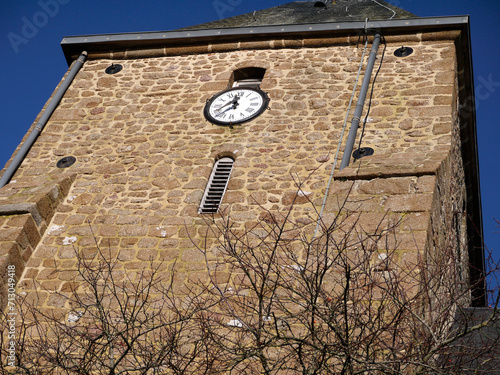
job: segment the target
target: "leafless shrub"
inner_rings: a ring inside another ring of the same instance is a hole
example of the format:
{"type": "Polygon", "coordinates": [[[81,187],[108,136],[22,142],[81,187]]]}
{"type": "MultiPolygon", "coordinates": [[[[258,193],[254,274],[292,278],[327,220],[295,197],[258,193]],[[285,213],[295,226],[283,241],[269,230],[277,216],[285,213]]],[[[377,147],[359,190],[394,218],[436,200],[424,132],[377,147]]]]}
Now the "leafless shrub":
{"type": "MultiPolygon", "coordinates": [[[[18,342],[15,369],[5,366],[6,347],[1,348],[2,373],[37,374],[222,374],[427,374],[494,373],[498,342],[498,290],[489,291],[492,308],[481,314],[468,308],[471,291],[478,285],[471,285],[464,272],[470,265],[456,253],[461,250],[450,246],[434,251],[415,251],[412,257],[403,259],[398,252],[400,219],[387,214],[367,232],[360,224],[362,213],[348,211],[340,201],[338,213],[328,221],[311,208],[306,219],[303,214],[296,215],[297,204],[283,211],[268,211],[261,207],[260,221],[246,226],[233,221],[230,209],[206,220],[205,241],[192,240],[205,257],[207,278],[184,286],[182,291],[176,288],[175,267],[152,263],[135,273],[124,272],[118,259],[99,247],[95,258],[87,259],[78,255],[78,281],[69,293],[58,293],[67,309],[44,309],[37,303],[36,294],[19,298],[18,342]]],[[[488,275],[498,276],[499,263],[489,262],[488,275]]],[[[7,326],[3,318],[0,334],[5,336],[7,326]]]]}

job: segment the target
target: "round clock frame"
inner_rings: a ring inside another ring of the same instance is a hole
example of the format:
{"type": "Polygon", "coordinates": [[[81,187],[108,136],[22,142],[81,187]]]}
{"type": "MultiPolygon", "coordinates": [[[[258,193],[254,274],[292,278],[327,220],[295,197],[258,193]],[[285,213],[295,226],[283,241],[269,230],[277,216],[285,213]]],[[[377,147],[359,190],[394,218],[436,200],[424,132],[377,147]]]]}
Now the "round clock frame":
{"type": "Polygon", "coordinates": [[[268,107],[270,100],[266,93],[259,89],[248,87],[234,87],[220,92],[216,94],[210,99],[207,102],[204,109],[204,115],[206,119],[212,123],[225,126],[244,123],[252,120],[261,115],[268,107]]]}

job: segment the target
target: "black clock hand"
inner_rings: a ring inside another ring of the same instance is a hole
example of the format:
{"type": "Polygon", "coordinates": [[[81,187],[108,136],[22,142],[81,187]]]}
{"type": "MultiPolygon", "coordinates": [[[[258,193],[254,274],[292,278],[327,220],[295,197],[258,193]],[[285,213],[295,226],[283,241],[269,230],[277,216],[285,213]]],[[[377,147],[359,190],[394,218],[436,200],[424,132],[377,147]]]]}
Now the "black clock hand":
{"type": "Polygon", "coordinates": [[[234,108],[235,103],[236,105],[238,104],[239,96],[237,95],[233,100],[220,107],[215,111],[218,112],[223,108],[227,106],[232,104],[233,106],[233,110],[235,107],[234,108]]]}
{"type": "Polygon", "coordinates": [[[218,112],[217,110],[216,112],[216,116],[218,117],[220,116],[229,110],[230,110],[234,109],[234,105],[233,107],[230,107],[221,112],[220,111],[221,108],[223,107],[219,108],[218,112]]]}
{"type": "Polygon", "coordinates": [[[231,104],[233,104],[233,102],[229,102],[224,105],[216,109],[216,112],[218,112],[222,109],[231,104]]]}

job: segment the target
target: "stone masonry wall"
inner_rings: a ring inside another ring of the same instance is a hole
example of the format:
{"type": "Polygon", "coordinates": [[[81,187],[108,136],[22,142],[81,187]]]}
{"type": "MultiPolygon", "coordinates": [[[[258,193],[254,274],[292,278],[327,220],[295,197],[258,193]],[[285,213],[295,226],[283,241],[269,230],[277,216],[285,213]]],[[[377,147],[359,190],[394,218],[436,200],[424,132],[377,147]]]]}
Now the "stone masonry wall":
{"type": "Polygon", "coordinates": [[[2,282],[0,290],[0,309],[4,308],[7,302],[7,273],[7,266],[15,266],[16,279],[20,278],[30,257],[40,241],[47,227],[59,205],[65,198],[73,181],[74,176],[61,174],[57,176],[42,176],[37,179],[39,186],[25,185],[14,180],[0,192],[0,281],[2,282]]]}
{"type": "MultiPolygon", "coordinates": [[[[303,194],[296,200],[293,220],[304,220],[321,206],[362,52],[361,46],[341,44],[322,47],[266,49],[241,49],[234,51],[116,60],[89,60],[81,70],[14,179],[24,186],[34,186],[41,177],[62,173],[55,164],[63,156],[74,155],[78,161],[67,170],[76,177],[63,202],[56,208],[28,262],[18,290],[26,294],[37,288],[40,306],[66,310],[65,302],[49,291],[66,291],[76,276],[75,249],[86,259],[96,254],[95,240],[119,256],[124,271],[140,270],[150,260],[176,266],[178,286],[189,281],[190,276],[203,274],[205,260],[192,243],[200,244],[205,232],[205,221],[197,210],[215,159],[219,154],[235,157],[234,169],[223,204],[237,225],[250,226],[262,219],[262,210],[278,211],[286,209],[296,197],[298,180],[303,194]],[[206,99],[226,88],[235,69],[253,66],[267,69],[261,88],[271,97],[270,109],[253,121],[230,128],[212,125],[202,117],[206,99]],[[122,64],[124,69],[116,75],[108,75],[103,71],[112,63],[122,64]]],[[[331,195],[355,178],[355,189],[350,208],[363,213],[360,225],[369,226],[389,210],[403,218],[398,248],[401,261],[424,248],[429,234],[429,222],[439,166],[448,158],[451,145],[455,88],[455,48],[453,40],[416,40],[412,38],[406,45],[415,49],[414,55],[397,59],[392,52],[401,46],[401,41],[389,45],[377,80],[363,144],[376,150],[374,155],[336,174],[331,195]]],[[[333,200],[327,200],[326,217],[338,211],[333,200]]]]}

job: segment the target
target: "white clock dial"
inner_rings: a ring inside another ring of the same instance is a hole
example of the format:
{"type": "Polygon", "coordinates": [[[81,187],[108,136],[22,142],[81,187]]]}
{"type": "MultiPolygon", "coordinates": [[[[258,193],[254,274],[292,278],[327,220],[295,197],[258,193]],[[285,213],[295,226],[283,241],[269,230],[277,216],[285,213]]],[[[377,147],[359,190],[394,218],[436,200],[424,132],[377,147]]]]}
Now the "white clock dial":
{"type": "Polygon", "coordinates": [[[269,99],[265,93],[260,90],[252,88],[234,88],[220,92],[208,101],[205,107],[204,113],[206,118],[213,123],[221,125],[225,125],[236,124],[248,121],[256,117],[265,111],[269,103],[269,99]]]}

